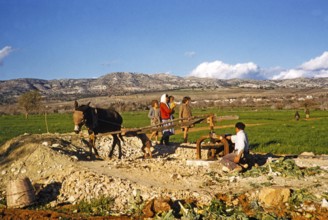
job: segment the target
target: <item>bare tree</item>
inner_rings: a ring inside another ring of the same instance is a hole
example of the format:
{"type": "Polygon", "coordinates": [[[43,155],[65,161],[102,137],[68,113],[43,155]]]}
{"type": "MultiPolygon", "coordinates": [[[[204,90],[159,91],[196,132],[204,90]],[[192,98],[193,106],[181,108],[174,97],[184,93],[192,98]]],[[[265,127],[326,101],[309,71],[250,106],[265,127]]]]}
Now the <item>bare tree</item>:
{"type": "Polygon", "coordinates": [[[32,91],[30,91],[23,94],[18,98],[18,104],[24,109],[25,113],[25,118],[27,119],[29,114],[34,111],[38,111],[39,110],[41,106],[41,102],[42,98],[39,92],[40,91],[34,90],[32,91]]]}

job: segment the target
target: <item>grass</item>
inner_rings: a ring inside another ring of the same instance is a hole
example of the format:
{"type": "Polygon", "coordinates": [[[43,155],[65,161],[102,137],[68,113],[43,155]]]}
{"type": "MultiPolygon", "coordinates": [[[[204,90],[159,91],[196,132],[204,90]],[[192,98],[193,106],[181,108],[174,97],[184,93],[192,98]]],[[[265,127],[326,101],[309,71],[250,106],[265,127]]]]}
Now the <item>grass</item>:
{"type": "MultiPolygon", "coordinates": [[[[239,115],[239,120],[217,122],[215,130],[217,134],[234,133],[234,124],[238,121],[243,121],[246,125],[246,131],[249,137],[250,145],[251,149],[256,152],[274,153],[281,154],[298,154],[305,151],[309,151],[318,154],[328,154],[328,135],[326,135],[328,128],[328,111],[312,111],[310,120],[304,120],[304,114],[301,114],[301,120],[295,121],[293,117],[295,112],[294,110],[278,110],[264,109],[256,111],[251,109],[243,108],[228,110],[227,109],[221,110],[217,108],[207,109],[208,110],[196,109],[192,110],[194,115],[201,115],[213,113],[219,116],[226,115],[239,115]]],[[[46,133],[45,115],[32,115],[26,120],[23,115],[10,116],[3,114],[0,118],[0,145],[12,138],[21,134],[28,133],[46,133]]],[[[73,131],[72,114],[51,114],[47,115],[48,129],[50,133],[64,133],[73,131]]],[[[133,128],[147,126],[151,123],[147,117],[148,111],[138,111],[136,112],[123,112],[122,114],[124,127],[133,128]]],[[[195,128],[191,128],[189,135],[189,140],[194,143],[200,136],[208,134],[207,124],[203,123],[195,126],[195,128]],[[204,127],[203,131],[198,129],[204,127]]],[[[182,142],[182,133],[171,136],[171,141],[176,142],[182,142]]],[[[176,128],[177,132],[180,129],[176,128]]]]}
{"type": "MultiPolygon", "coordinates": [[[[16,116],[8,115],[2,115],[0,118],[0,145],[4,143],[5,141],[22,134],[27,133],[46,133],[47,131],[45,121],[45,115],[31,115],[26,120],[24,115],[14,115],[16,116]]],[[[54,133],[58,132],[59,133],[69,132],[73,130],[72,115],[64,114],[51,114],[47,116],[49,132],[54,133]]]]}

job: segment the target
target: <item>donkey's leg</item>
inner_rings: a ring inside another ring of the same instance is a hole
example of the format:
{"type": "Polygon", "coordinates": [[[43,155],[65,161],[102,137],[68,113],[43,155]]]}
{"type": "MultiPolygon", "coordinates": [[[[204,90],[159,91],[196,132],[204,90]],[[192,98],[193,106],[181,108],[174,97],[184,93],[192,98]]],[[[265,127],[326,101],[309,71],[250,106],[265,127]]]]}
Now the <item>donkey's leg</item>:
{"type": "Polygon", "coordinates": [[[99,158],[99,154],[95,145],[96,139],[96,135],[94,135],[93,143],[92,146],[94,150],[96,157],[99,158]]]}
{"type": "Polygon", "coordinates": [[[90,133],[89,138],[89,144],[90,156],[94,155],[92,153],[92,149],[94,150],[96,157],[100,157],[99,156],[98,152],[95,146],[96,135],[94,133],[90,133]]]}
{"type": "Polygon", "coordinates": [[[121,159],[123,154],[122,153],[122,149],[121,142],[118,136],[119,135],[115,135],[114,139],[116,139],[116,143],[118,144],[119,152],[119,157],[117,158],[121,159]]]}
{"type": "Polygon", "coordinates": [[[117,141],[115,137],[117,137],[116,134],[113,134],[112,137],[113,137],[113,141],[109,155],[109,157],[110,159],[113,155],[114,149],[116,145],[116,141],[117,141]]]}
{"type": "Polygon", "coordinates": [[[123,146],[125,142],[124,143],[124,139],[122,133],[119,133],[118,135],[120,143],[121,142],[123,142],[123,146]]]}
{"type": "Polygon", "coordinates": [[[93,147],[94,145],[95,140],[94,142],[95,137],[94,133],[89,133],[89,142],[88,147],[89,145],[89,150],[90,156],[94,155],[92,153],[92,148],[95,148],[93,147]]]}

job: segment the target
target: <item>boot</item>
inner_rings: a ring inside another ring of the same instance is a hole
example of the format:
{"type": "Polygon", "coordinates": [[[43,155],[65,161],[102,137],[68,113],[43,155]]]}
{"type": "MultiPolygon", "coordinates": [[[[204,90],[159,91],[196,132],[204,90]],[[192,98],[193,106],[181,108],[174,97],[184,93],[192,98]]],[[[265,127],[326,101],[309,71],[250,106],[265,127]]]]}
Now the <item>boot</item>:
{"type": "Polygon", "coordinates": [[[164,140],[164,143],[167,147],[169,144],[169,136],[167,136],[164,140]]]}
{"type": "Polygon", "coordinates": [[[163,140],[165,145],[168,145],[169,144],[169,140],[170,132],[165,132],[163,135],[163,140]]]}
{"type": "Polygon", "coordinates": [[[160,145],[161,145],[165,144],[166,146],[166,138],[168,135],[168,133],[166,132],[164,132],[160,140],[160,145]]]}

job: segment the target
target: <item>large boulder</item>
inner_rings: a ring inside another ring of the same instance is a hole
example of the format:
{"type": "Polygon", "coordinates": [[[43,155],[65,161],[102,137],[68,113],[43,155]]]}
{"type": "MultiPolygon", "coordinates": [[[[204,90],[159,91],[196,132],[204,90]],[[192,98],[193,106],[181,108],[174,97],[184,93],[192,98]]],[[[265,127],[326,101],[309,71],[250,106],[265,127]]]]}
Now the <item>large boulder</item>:
{"type": "Polygon", "coordinates": [[[265,187],[260,190],[258,197],[258,199],[263,206],[269,208],[277,207],[282,206],[287,202],[290,197],[291,192],[290,189],[282,187],[265,187]]]}

